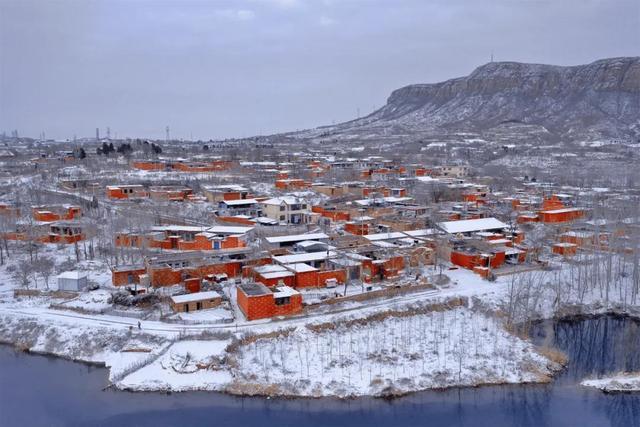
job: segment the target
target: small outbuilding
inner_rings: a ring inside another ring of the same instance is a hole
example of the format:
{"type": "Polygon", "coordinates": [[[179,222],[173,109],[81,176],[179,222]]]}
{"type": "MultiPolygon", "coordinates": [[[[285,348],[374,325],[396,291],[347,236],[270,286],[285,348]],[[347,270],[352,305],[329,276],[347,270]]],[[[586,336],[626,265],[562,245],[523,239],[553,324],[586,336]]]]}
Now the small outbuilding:
{"type": "Polygon", "coordinates": [[[87,287],[88,283],[87,274],[83,272],[75,271],[67,271],[62,273],[57,276],[58,289],[61,291],[70,291],[77,292],[81,291],[87,287]]]}
{"type": "Polygon", "coordinates": [[[171,307],[176,312],[182,312],[186,313],[196,311],[214,308],[220,305],[222,301],[221,295],[215,291],[207,291],[205,292],[196,292],[188,294],[175,296],[171,296],[171,307]]]}

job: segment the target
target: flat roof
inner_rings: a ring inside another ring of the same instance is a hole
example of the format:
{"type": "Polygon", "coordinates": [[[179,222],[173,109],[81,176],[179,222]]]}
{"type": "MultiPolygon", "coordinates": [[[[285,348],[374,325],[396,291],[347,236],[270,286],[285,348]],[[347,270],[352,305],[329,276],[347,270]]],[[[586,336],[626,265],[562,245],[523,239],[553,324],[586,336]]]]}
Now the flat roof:
{"type": "Polygon", "coordinates": [[[243,283],[238,286],[239,289],[249,297],[254,296],[258,296],[267,295],[272,293],[264,284],[255,282],[251,282],[249,283],[243,283]]]}
{"type": "Polygon", "coordinates": [[[363,235],[363,237],[370,241],[390,240],[411,237],[422,237],[435,234],[435,230],[431,229],[419,229],[415,230],[409,230],[402,232],[374,233],[376,234],[363,235]]]}
{"type": "Polygon", "coordinates": [[[300,273],[318,271],[318,269],[307,264],[303,263],[294,263],[292,264],[286,264],[286,268],[293,269],[296,273],[300,273]]]}
{"type": "Polygon", "coordinates": [[[542,213],[547,214],[555,214],[572,212],[583,211],[583,209],[579,208],[561,208],[563,209],[548,210],[542,211],[542,213]]]}
{"type": "Polygon", "coordinates": [[[224,203],[228,206],[237,206],[253,204],[258,204],[259,202],[255,199],[238,199],[236,200],[226,200],[220,201],[220,203],[224,203]]]}
{"type": "Polygon", "coordinates": [[[171,298],[174,303],[184,303],[204,300],[216,298],[220,298],[221,297],[219,293],[215,291],[207,291],[205,292],[199,292],[182,295],[172,296],[171,298]]]}
{"type": "Polygon", "coordinates": [[[507,224],[494,218],[481,218],[477,219],[454,221],[441,222],[437,225],[444,231],[451,234],[473,232],[497,229],[509,228],[507,224]]]}
{"type": "Polygon", "coordinates": [[[215,226],[209,227],[206,231],[210,233],[221,234],[244,234],[252,230],[255,227],[245,226],[246,227],[240,226],[215,226]]]}
{"type": "Polygon", "coordinates": [[[76,280],[88,277],[86,272],[74,271],[67,271],[62,273],[57,276],[58,279],[71,279],[76,280]]]}
{"type": "Polygon", "coordinates": [[[299,292],[292,288],[287,286],[277,286],[273,292],[274,298],[281,298],[288,297],[299,294],[299,292]]]}
{"type": "Polygon", "coordinates": [[[330,251],[322,251],[320,252],[313,252],[301,254],[287,255],[279,256],[275,256],[274,259],[283,264],[303,263],[308,262],[325,260],[325,259],[336,256],[338,252],[330,251]]]}
{"type": "Polygon", "coordinates": [[[310,240],[314,240],[327,239],[330,237],[324,233],[309,233],[311,234],[288,235],[282,236],[266,237],[267,242],[272,243],[277,243],[298,242],[310,240]]]}

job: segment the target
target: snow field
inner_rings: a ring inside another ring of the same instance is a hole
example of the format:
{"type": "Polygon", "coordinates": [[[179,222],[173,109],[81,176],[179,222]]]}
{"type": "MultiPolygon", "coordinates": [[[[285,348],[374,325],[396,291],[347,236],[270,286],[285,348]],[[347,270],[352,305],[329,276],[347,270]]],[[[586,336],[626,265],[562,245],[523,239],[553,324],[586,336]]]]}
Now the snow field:
{"type": "Polygon", "coordinates": [[[538,382],[546,380],[551,373],[551,362],[535,351],[533,345],[506,332],[497,320],[464,308],[405,317],[394,317],[349,327],[340,326],[314,331],[306,327],[299,327],[292,332],[276,338],[262,338],[240,347],[236,355],[237,367],[234,372],[237,380],[264,386],[276,384],[277,394],[311,396],[330,395],[347,396],[396,394],[426,389],[498,383],[538,382]]]}

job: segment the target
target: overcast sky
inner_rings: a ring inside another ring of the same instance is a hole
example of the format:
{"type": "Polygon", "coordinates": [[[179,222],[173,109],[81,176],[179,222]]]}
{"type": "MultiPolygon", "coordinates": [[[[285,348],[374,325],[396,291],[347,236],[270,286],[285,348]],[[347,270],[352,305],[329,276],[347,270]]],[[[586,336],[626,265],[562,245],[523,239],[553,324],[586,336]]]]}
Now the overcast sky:
{"type": "Polygon", "coordinates": [[[568,65],[587,63],[604,57],[640,55],[640,0],[444,0],[440,1],[260,0],[213,1],[169,0],[108,1],[0,0],[0,132],[18,129],[21,135],[38,136],[43,130],[48,138],[68,138],[94,135],[96,127],[111,128],[112,136],[163,138],[165,126],[170,125],[172,137],[202,139],[246,136],[300,129],[351,119],[380,107],[393,89],[412,83],[435,82],[464,75],[489,60],[493,50],[495,59],[568,65]]]}

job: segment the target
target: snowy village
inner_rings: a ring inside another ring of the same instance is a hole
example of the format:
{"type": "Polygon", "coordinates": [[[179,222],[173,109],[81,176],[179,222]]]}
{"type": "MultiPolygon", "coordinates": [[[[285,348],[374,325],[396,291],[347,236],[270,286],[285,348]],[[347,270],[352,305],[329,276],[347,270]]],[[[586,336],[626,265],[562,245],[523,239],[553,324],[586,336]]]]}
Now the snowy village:
{"type": "Polygon", "coordinates": [[[25,350],[103,364],[109,368],[109,387],[126,390],[163,391],[213,390],[239,394],[279,396],[394,396],[425,389],[492,384],[549,382],[568,362],[561,350],[533,341],[528,333],[531,323],[560,316],[637,312],[640,286],[638,188],[625,186],[638,171],[620,168],[620,177],[575,173],[554,182],[553,171],[567,168],[567,159],[599,157],[606,163],[622,162],[631,146],[616,144],[576,147],[575,152],[558,154],[557,148],[514,147],[460,135],[459,143],[417,143],[402,149],[391,143],[366,150],[339,142],[327,144],[327,136],[306,137],[308,145],[295,138],[199,143],[183,141],[115,140],[96,129],[96,137],[81,144],[15,138],[3,158],[5,196],[2,200],[0,334],[2,340],[25,350]],[[472,159],[481,150],[492,159],[472,159]]]}
{"type": "Polygon", "coordinates": [[[453,0],[0,0],[0,427],[640,427],[640,1],[636,0],[453,0]]]}

